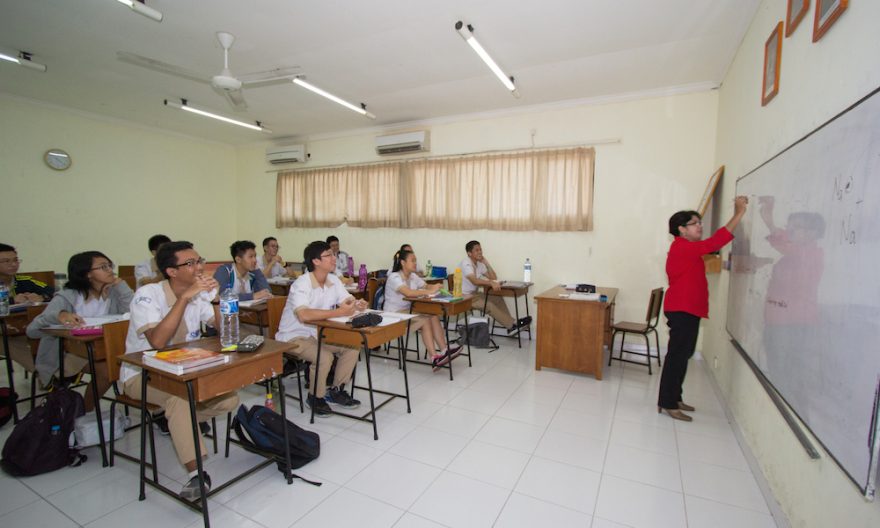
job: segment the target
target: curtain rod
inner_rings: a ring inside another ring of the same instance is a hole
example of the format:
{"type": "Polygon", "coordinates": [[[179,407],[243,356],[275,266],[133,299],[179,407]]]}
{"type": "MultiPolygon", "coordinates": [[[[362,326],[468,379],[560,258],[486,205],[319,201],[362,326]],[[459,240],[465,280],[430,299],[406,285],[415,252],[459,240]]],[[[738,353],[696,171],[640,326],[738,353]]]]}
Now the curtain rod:
{"type": "Polygon", "coordinates": [[[371,162],[340,164],[310,167],[294,168],[283,168],[266,170],[264,173],[276,173],[284,171],[294,171],[314,169],[326,169],[349,166],[368,166],[398,162],[418,161],[429,160],[437,160],[491,154],[533,152],[537,152],[570,148],[591,147],[605,145],[609,145],[622,144],[622,138],[609,138],[585,143],[562,144],[550,146],[538,147],[523,147],[511,149],[499,149],[465,153],[451,154],[435,156],[429,156],[402,158],[387,160],[379,160],[371,162]]]}

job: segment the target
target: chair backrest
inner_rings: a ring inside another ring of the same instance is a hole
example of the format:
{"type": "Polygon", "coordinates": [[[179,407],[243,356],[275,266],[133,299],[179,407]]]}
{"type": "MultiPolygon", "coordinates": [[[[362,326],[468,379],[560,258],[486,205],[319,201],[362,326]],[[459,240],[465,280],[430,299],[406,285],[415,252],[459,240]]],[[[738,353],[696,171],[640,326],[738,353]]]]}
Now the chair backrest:
{"type": "Polygon", "coordinates": [[[385,293],[385,284],[380,284],[377,288],[373,297],[369,304],[370,308],[374,310],[384,310],[385,293]]]}
{"type": "Polygon", "coordinates": [[[379,287],[379,281],[376,277],[372,277],[368,279],[366,287],[366,300],[369,305],[372,305],[373,300],[379,287]]]}
{"type": "Polygon", "coordinates": [[[32,272],[20,272],[19,275],[24,275],[29,276],[38,281],[45,283],[49,285],[54,289],[55,287],[55,275],[54,271],[36,271],[32,272]]]}
{"type": "Polygon", "coordinates": [[[136,290],[136,281],[134,271],[135,266],[131,265],[118,265],[118,276],[124,280],[129,286],[132,290],[136,290]]]}
{"type": "Polygon", "coordinates": [[[129,325],[129,320],[124,320],[103,325],[103,336],[107,365],[108,377],[110,382],[113,383],[119,379],[119,371],[120,363],[117,358],[125,353],[126,349],[125,343],[129,325]]]}
{"type": "Polygon", "coordinates": [[[657,288],[652,290],[647,311],[646,322],[649,328],[656,328],[659,321],[663,303],[664,292],[663,288],[657,288]]]}
{"type": "Polygon", "coordinates": [[[268,325],[268,336],[270,339],[274,339],[280,325],[282,314],[288,298],[287,296],[276,296],[268,299],[267,303],[268,325]]]}
{"type": "Polygon", "coordinates": [[[448,290],[450,293],[454,291],[454,274],[450,274],[447,276],[447,280],[448,290]]]}

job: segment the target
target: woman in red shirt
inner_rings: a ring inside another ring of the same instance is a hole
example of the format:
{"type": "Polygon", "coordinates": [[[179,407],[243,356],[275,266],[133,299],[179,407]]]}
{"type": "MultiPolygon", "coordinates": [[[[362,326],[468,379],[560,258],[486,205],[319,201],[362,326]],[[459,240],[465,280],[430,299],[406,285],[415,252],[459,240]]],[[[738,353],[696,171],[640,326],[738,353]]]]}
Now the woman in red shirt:
{"type": "Polygon", "coordinates": [[[686,373],[688,361],[694,352],[698,336],[700,319],[708,317],[708,285],[702,256],[719,250],[733,239],[732,233],[747,210],[748,198],[739,195],[735,200],[733,216],[725,226],[719,229],[708,239],[702,240],[702,223],[700,214],[695,211],[679,211],[669,218],[669,232],[675,237],[668,253],[666,268],[669,284],[664,303],[664,310],[669,328],[669,339],[666,358],[661,377],[658,402],[658,413],[664,411],[676,420],[691,421],[691,417],[681,411],[695,411],[693,407],[682,402],[682,387],[686,373]]]}

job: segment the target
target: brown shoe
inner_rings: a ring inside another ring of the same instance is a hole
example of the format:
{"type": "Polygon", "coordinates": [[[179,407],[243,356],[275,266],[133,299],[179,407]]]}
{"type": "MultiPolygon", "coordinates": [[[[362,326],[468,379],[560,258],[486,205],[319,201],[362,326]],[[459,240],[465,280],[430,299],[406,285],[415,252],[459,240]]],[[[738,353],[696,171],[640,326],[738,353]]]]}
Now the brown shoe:
{"type": "Polygon", "coordinates": [[[674,419],[683,421],[688,422],[692,422],[693,418],[685,414],[681,410],[675,409],[666,409],[658,406],[658,413],[666,412],[668,415],[674,419]]]}
{"type": "Polygon", "coordinates": [[[678,409],[683,411],[694,412],[695,408],[694,407],[684,403],[685,402],[678,402],[678,409]]]}

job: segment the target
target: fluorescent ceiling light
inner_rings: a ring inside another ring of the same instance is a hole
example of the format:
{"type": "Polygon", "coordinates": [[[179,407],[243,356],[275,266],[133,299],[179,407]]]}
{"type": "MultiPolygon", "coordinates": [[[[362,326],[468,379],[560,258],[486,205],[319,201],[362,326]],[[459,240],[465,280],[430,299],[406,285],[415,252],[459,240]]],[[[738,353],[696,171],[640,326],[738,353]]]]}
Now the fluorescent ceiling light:
{"type": "Polygon", "coordinates": [[[377,117],[366,110],[366,105],[362,103],[360,107],[359,107],[307,82],[301,77],[295,77],[292,82],[339,104],[371,119],[375,119],[377,117]]]}
{"type": "Polygon", "coordinates": [[[14,63],[27,68],[42,72],[46,72],[47,69],[45,65],[31,61],[31,54],[26,52],[16,52],[6,49],[0,49],[0,60],[3,60],[14,63]]]}
{"type": "Polygon", "coordinates": [[[135,12],[158,22],[163,21],[163,14],[160,12],[147,6],[139,0],[116,0],[119,2],[127,6],[135,12]]]}
{"type": "Polygon", "coordinates": [[[454,26],[459,34],[471,47],[504,85],[515,97],[519,98],[520,96],[513,82],[513,77],[505,74],[498,65],[480,44],[473,34],[473,26],[469,24],[465,26],[462,21],[458,21],[454,26]]]}
{"type": "Polygon", "coordinates": [[[263,127],[260,121],[256,121],[256,125],[234,119],[202,110],[188,105],[187,100],[182,98],[180,103],[178,103],[173,101],[165,100],[165,105],[183,110],[203,116],[208,117],[228,123],[233,124],[253,130],[262,132],[271,133],[271,130],[263,127]]]}

